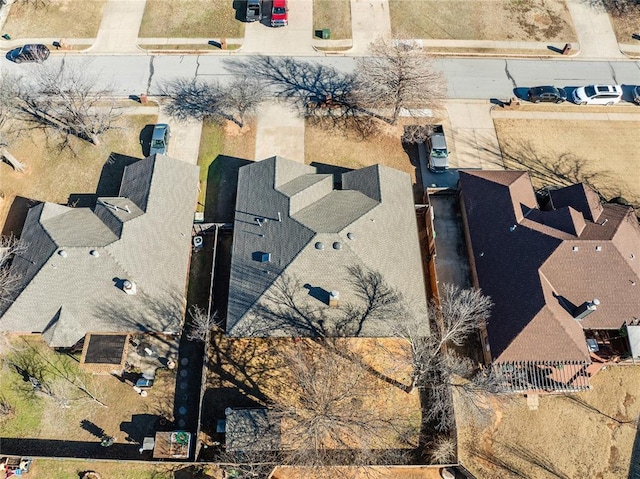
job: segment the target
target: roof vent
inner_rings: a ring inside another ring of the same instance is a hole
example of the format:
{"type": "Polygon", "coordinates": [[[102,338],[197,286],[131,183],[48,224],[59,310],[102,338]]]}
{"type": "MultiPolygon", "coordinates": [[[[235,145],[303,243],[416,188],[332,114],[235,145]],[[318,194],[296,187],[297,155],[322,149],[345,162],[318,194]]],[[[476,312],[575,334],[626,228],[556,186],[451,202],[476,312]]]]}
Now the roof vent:
{"type": "Polygon", "coordinates": [[[59,250],[58,253],[58,255],[64,258],[67,257],[67,252],[64,250],[59,250]]]}
{"type": "Polygon", "coordinates": [[[324,250],[325,248],[325,246],[323,242],[318,241],[318,242],[315,243],[315,248],[318,250],[324,250]]]}
{"type": "Polygon", "coordinates": [[[595,247],[595,250],[598,252],[602,251],[602,247],[599,245],[595,247]]]}
{"type": "Polygon", "coordinates": [[[334,242],[332,246],[334,250],[341,250],[342,248],[342,244],[339,242],[334,242]]]}
{"type": "Polygon", "coordinates": [[[600,301],[594,298],[590,303],[589,301],[585,302],[577,308],[574,313],[574,319],[580,321],[596,310],[598,305],[600,305],[600,301]]]}
{"type": "Polygon", "coordinates": [[[350,240],[354,240],[356,237],[354,233],[350,232],[347,233],[347,238],[350,240]]]}
{"type": "Polygon", "coordinates": [[[577,252],[579,249],[579,247],[577,246],[573,246],[572,249],[573,252],[577,252]]]}
{"type": "Polygon", "coordinates": [[[514,225],[510,226],[510,232],[512,232],[516,230],[517,226],[515,223],[514,225]]]}
{"type": "Polygon", "coordinates": [[[335,308],[339,307],[339,292],[337,291],[331,291],[329,295],[329,306],[335,308]]]}
{"type": "Polygon", "coordinates": [[[124,280],[123,285],[123,291],[127,294],[132,295],[136,294],[137,290],[136,286],[134,282],[128,280],[124,280]]]}
{"type": "Polygon", "coordinates": [[[260,262],[263,263],[265,263],[270,262],[271,258],[271,253],[262,253],[260,258],[260,262]]]}
{"type": "Polygon", "coordinates": [[[95,257],[99,257],[100,255],[98,251],[96,250],[91,250],[90,253],[91,256],[95,257]]]}

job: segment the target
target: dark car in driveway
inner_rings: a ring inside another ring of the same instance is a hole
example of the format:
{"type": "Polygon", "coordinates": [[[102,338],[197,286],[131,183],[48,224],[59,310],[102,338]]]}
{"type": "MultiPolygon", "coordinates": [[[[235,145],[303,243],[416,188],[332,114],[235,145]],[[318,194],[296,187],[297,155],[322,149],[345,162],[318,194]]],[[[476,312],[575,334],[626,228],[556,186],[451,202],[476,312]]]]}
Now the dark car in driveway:
{"type": "Polygon", "coordinates": [[[567,95],[564,89],[551,86],[538,86],[529,89],[527,95],[528,100],[535,103],[544,102],[562,103],[567,99],[567,95]]]}
{"type": "Polygon", "coordinates": [[[28,44],[14,49],[8,52],[6,57],[15,63],[32,62],[40,63],[46,60],[50,55],[50,51],[46,45],[42,44],[28,44]]]}

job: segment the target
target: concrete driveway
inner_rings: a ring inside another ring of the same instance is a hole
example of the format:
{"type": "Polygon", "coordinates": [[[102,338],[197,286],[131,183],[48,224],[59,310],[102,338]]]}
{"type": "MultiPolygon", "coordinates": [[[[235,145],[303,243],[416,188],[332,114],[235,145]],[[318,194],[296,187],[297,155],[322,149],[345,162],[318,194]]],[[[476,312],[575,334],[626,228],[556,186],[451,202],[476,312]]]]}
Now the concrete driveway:
{"type": "Polygon", "coordinates": [[[188,120],[179,121],[167,115],[160,110],[158,117],[158,123],[166,123],[170,125],[171,131],[171,137],[168,149],[168,156],[196,165],[197,164],[202,128],[202,121],[188,120]]]}
{"type": "Polygon", "coordinates": [[[286,27],[271,28],[270,23],[271,0],[264,0],[263,5],[263,21],[246,24],[244,41],[241,49],[242,53],[256,53],[274,55],[308,55],[318,53],[312,48],[313,20],[311,0],[288,0],[288,17],[289,23],[286,27]]]}
{"type": "Polygon", "coordinates": [[[282,156],[293,161],[304,162],[304,156],[305,150],[304,146],[305,128],[304,118],[298,114],[294,106],[277,102],[262,105],[257,114],[257,126],[255,159],[259,161],[277,155],[282,156]]]}
{"type": "Polygon", "coordinates": [[[352,31],[353,43],[353,47],[349,53],[353,55],[362,55],[368,52],[369,44],[381,36],[386,37],[391,36],[391,27],[388,0],[351,0],[352,31]]]}
{"type": "Polygon", "coordinates": [[[447,100],[444,105],[448,113],[450,124],[450,133],[445,129],[447,136],[447,141],[454,151],[450,159],[450,168],[459,168],[504,169],[502,158],[491,114],[492,104],[488,101],[479,101],[447,100]]]}

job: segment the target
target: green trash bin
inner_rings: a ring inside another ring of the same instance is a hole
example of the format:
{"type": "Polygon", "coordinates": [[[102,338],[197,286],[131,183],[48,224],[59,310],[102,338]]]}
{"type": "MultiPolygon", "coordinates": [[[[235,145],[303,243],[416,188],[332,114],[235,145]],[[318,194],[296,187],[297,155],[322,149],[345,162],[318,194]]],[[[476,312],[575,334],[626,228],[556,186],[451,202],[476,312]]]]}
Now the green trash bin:
{"type": "Polygon", "coordinates": [[[326,39],[324,40],[330,39],[331,32],[330,29],[323,29],[322,32],[322,39],[326,39]]]}

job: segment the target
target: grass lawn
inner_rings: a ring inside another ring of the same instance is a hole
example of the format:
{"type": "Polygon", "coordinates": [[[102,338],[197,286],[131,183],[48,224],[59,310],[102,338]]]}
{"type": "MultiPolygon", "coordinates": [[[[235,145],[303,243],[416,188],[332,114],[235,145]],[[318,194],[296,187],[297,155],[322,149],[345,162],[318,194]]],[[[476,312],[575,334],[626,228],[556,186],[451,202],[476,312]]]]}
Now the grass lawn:
{"type": "MultiPolygon", "coordinates": [[[[0,225],[3,225],[14,197],[18,196],[35,200],[66,204],[70,195],[74,193],[96,193],[98,181],[101,176],[103,167],[112,153],[138,158],[143,157],[139,140],[139,135],[145,125],[156,123],[156,115],[124,115],[117,120],[118,128],[107,132],[101,138],[101,144],[97,146],[79,140],[73,141],[75,156],[67,150],[60,152],[54,144],[48,143],[45,134],[38,130],[34,130],[12,141],[9,149],[18,159],[27,165],[26,173],[18,173],[5,163],[0,163],[0,193],[4,195],[4,200],[0,202],[0,225]]],[[[18,220],[10,218],[9,222],[18,220]]]]}
{"type": "Polygon", "coordinates": [[[94,38],[97,34],[106,0],[48,0],[44,2],[15,2],[12,6],[3,30],[13,38],[45,37],[64,38],[94,38]]]}
{"type": "MultiPolygon", "coordinates": [[[[0,423],[0,437],[15,438],[31,438],[80,441],[95,444],[98,440],[93,433],[81,426],[83,420],[90,421],[107,434],[115,437],[115,442],[131,444],[125,437],[133,434],[133,428],[145,429],[149,424],[140,422],[134,425],[132,416],[136,414],[149,415],[148,421],[159,415],[172,419],[172,401],[175,384],[174,372],[158,370],[153,388],[148,389],[148,397],[142,398],[127,384],[110,375],[91,375],[79,370],[77,360],[65,354],[55,352],[40,339],[33,337],[13,337],[11,343],[13,350],[8,352],[0,371],[0,383],[5,385],[3,394],[6,401],[14,407],[15,416],[0,423]],[[6,358],[26,369],[28,364],[37,369],[37,364],[43,365],[43,377],[59,396],[69,399],[69,407],[62,407],[51,398],[34,394],[32,388],[6,358]],[[71,377],[77,375],[84,380],[88,388],[105,406],[99,404],[63,379],[60,373],[54,371],[54,367],[68,372],[71,377]]],[[[78,457],[83,457],[83,450],[78,450],[78,457]]]]}
{"type": "Polygon", "coordinates": [[[313,121],[307,120],[305,128],[305,163],[310,164],[318,163],[353,169],[361,168],[379,163],[405,172],[410,174],[414,183],[416,182],[415,166],[411,164],[408,155],[403,149],[401,140],[403,129],[402,122],[415,123],[415,120],[403,119],[395,126],[379,123],[379,131],[365,139],[361,138],[358,134],[348,131],[317,124],[313,121]]]}
{"type": "Polygon", "coordinates": [[[544,41],[567,42],[576,40],[568,10],[563,0],[389,0],[392,32],[394,38],[419,39],[503,40],[524,41],[544,41]]]}
{"type": "Polygon", "coordinates": [[[99,473],[104,478],[133,479],[173,479],[174,476],[172,471],[176,466],[170,466],[154,464],[137,464],[133,462],[125,462],[95,461],[59,460],[39,459],[34,460],[31,468],[28,474],[29,479],[78,479],[83,471],[93,471],[99,473]]]}
{"type": "Polygon", "coordinates": [[[314,37],[318,38],[316,31],[328,28],[331,30],[331,39],[335,40],[352,38],[350,0],[313,0],[313,21],[314,37]]]}
{"type": "Polygon", "coordinates": [[[204,208],[206,221],[227,222],[233,222],[233,204],[235,200],[237,181],[237,169],[241,166],[254,159],[256,135],[255,119],[245,121],[244,129],[240,129],[230,121],[223,124],[208,121],[204,121],[201,138],[198,161],[200,168],[200,180],[199,211],[204,208]]]}
{"type": "Polygon", "coordinates": [[[635,460],[637,461],[639,435],[636,421],[640,413],[640,369],[633,366],[609,366],[594,377],[591,382],[593,390],[573,395],[541,395],[538,410],[529,410],[524,396],[515,396],[512,402],[485,404],[488,416],[482,418],[475,407],[460,403],[456,405],[460,460],[476,477],[527,478],[535,479],[588,477],[596,479],[617,479],[637,476],[629,473],[632,451],[636,451],[635,460]]]}
{"type": "Polygon", "coordinates": [[[505,162],[505,167],[509,169],[525,169],[530,170],[535,187],[552,184],[569,184],[584,180],[593,185],[608,199],[621,196],[636,205],[640,205],[640,183],[635,180],[640,166],[640,157],[636,154],[640,147],[640,140],[637,135],[640,122],[599,120],[586,121],[519,119],[495,118],[494,122],[500,146],[505,162]]]}
{"type": "Polygon", "coordinates": [[[244,38],[244,24],[240,19],[244,19],[244,13],[241,6],[244,2],[225,0],[183,0],[179,1],[163,0],[147,0],[144,13],[139,32],[139,36],[143,38],[153,37],[172,38],[244,38]],[[241,9],[236,11],[233,7],[241,9]]]}

